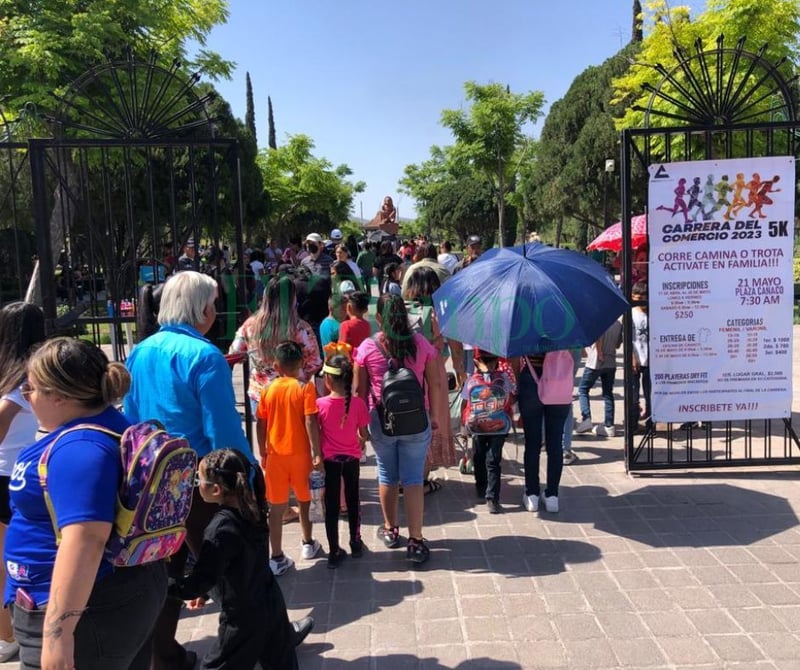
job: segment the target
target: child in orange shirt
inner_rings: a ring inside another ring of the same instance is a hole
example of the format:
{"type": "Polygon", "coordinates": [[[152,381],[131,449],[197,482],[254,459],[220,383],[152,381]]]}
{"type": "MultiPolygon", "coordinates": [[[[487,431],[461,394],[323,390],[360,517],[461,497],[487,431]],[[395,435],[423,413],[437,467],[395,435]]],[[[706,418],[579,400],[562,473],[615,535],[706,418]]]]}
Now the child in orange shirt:
{"type": "Polygon", "coordinates": [[[303,355],[300,347],[295,342],[287,341],[278,344],[275,353],[275,367],[280,375],[263,391],[256,411],[258,447],[267,486],[267,499],[270,504],[270,541],[271,549],[270,568],[277,577],[290,569],[294,562],[282,552],[282,518],[288,503],[290,486],[298,500],[302,540],[302,559],[313,559],[320,550],[320,543],[312,537],[312,526],[309,516],[310,499],[309,478],[312,469],[322,469],[315,384],[298,381],[303,355]]]}
{"type": "Polygon", "coordinates": [[[371,328],[370,324],[364,317],[369,308],[370,299],[369,295],[363,292],[355,292],[347,296],[346,309],[348,318],[340,324],[339,331],[339,341],[350,345],[353,351],[366,339],[370,337],[371,333],[371,328]]]}

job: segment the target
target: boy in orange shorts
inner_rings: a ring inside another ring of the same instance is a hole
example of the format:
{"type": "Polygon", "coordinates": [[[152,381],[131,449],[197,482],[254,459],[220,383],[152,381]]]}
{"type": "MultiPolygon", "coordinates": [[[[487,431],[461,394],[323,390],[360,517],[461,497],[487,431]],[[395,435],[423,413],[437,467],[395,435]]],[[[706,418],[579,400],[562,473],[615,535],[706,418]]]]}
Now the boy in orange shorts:
{"type": "Polygon", "coordinates": [[[277,346],[275,352],[275,367],[280,376],[274,380],[262,392],[256,413],[258,447],[265,476],[270,513],[270,532],[271,557],[269,563],[272,571],[277,577],[288,571],[294,563],[282,550],[282,518],[288,504],[290,486],[298,500],[302,538],[302,559],[313,559],[320,550],[320,543],[312,537],[312,526],[309,516],[310,499],[309,476],[312,469],[322,469],[315,387],[313,383],[301,383],[298,378],[302,365],[302,349],[293,341],[284,341],[277,346]]]}

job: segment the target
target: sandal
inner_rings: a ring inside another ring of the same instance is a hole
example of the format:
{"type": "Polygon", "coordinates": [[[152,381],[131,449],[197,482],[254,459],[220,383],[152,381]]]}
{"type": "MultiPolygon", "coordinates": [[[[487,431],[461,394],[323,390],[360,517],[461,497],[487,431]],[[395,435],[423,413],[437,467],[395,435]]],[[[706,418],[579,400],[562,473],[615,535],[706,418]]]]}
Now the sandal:
{"type": "Polygon", "coordinates": [[[424,494],[430,494],[434,493],[438,491],[442,488],[442,483],[435,479],[428,479],[423,481],[423,486],[424,494]]]}

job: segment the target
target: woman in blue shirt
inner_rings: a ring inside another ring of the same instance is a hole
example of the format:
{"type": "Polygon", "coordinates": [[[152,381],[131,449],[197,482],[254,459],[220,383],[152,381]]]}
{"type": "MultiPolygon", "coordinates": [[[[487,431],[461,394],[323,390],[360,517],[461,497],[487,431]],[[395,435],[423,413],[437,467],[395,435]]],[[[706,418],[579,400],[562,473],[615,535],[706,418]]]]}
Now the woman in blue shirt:
{"type": "Polygon", "coordinates": [[[20,452],[10,482],[12,517],[6,539],[4,558],[8,573],[3,603],[12,607],[14,628],[23,668],[94,668],[106,670],[149,669],[152,629],[166,597],[166,571],[162,562],[115,570],[103,553],[111,531],[122,468],[117,439],[87,427],[63,432],[89,422],[121,434],[130,422],[111,405],[127,391],[130,379],[123,365],[109,362],[102,350],[84,341],[60,337],[46,342],[29,360],[23,393],[47,436],[20,452]],[[47,484],[61,540],[57,545],[53,523],[47,509],[37,467],[45,449],[52,444],[48,458],[47,484]]]}

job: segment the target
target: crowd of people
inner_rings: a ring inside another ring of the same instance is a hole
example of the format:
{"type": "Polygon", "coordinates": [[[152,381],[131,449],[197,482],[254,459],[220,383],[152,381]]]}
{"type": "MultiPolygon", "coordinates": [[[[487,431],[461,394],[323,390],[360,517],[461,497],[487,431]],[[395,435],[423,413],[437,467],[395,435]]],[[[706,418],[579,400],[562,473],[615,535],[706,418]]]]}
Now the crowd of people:
{"type": "MultiPolygon", "coordinates": [[[[621,329],[618,323],[589,348],[579,393],[581,418],[572,420],[572,381],[583,351],[571,351],[569,397],[545,399],[540,382],[550,354],[536,353],[510,360],[441,335],[431,295],[443,284],[482,255],[481,238],[471,235],[460,258],[446,240],[438,246],[423,239],[396,245],[387,240],[354,253],[336,229],[328,250],[321,235],[312,233],[281,250],[273,241],[264,252],[251,250],[246,261],[264,277],[258,307],[237,329],[228,351],[250,358],[247,398],[257,422],[254,446],[246,439],[235,400],[230,367],[221,350],[208,337],[217,321],[223,283],[212,273],[199,271],[189,244],[157,297],[138,307],[156,312],[124,365],[110,362],[98,347],[78,339],[45,339],[41,309],[15,302],[0,309],[0,543],[4,544],[5,608],[0,615],[0,661],[19,653],[24,667],[192,669],[197,657],[175,640],[181,607],[200,608],[210,595],[221,605],[219,636],[202,665],[211,668],[296,668],[295,648],[313,627],[313,620],[289,621],[278,578],[294,566],[293,551],[283,543],[282,524],[295,501],[301,528],[300,560],[313,561],[323,551],[310,514],[314,473],[324,474],[324,526],[328,568],[335,569],[347,558],[360,559],[371,542],[363,536],[360,512],[361,470],[368,442],[374,452],[382,521],[373,539],[389,549],[405,545],[406,559],[420,565],[433,554],[424,532],[425,498],[443,486],[433,471],[457,465],[456,436],[470,439],[477,499],[493,514],[503,512],[500,487],[503,443],[516,424],[524,430],[525,487],[520,507],[530,512],[558,513],[562,468],[577,458],[569,443],[572,431],[614,436],[613,398],[609,406],[621,329]],[[120,433],[133,423],[158,419],[169,433],[184,436],[200,460],[184,545],[169,561],[115,570],[103,550],[115,517],[116,489],[121,467],[115,440],[96,426],[120,433]],[[587,393],[600,378],[606,403],[605,421],[593,428],[587,393]],[[54,518],[48,514],[37,465],[47,457],[54,518]],[[417,408],[401,420],[390,402],[400,395],[417,408]],[[347,514],[348,542],[339,539],[339,513],[347,514]],[[546,478],[540,482],[541,444],[545,444],[546,478]],[[376,290],[375,329],[368,317],[376,290]],[[400,496],[406,529],[401,531],[400,496]]],[[[647,309],[635,307],[635,372],[647,378],[647,309]]],[[[633,293],[646,297],[646,283],[638,282],[633,293]]]]}

